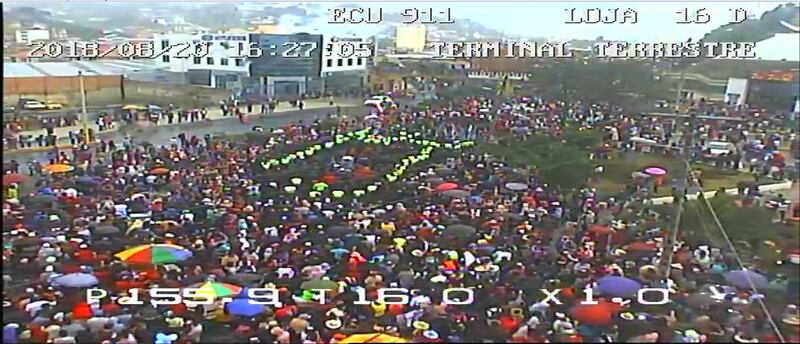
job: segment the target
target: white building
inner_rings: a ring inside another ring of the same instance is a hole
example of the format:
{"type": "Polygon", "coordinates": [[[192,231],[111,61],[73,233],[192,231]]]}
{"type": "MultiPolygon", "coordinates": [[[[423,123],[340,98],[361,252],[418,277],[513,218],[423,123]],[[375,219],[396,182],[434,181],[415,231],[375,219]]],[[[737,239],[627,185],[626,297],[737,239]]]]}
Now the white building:
{"type": "Polygon", "coordinates": [[[725,104],[745,105],[747,101],[747,97],[749,85],[749,80],[742,78],[729,78],[728,81],[724,97],[725,104]]]}
{"type": "Polygon", "coordinates": [[[326,73],[360,71],[365,71],[369,62],[369,56],[372,56],[372,42],[370,39],[353,37],[332,37],[324,39],[325,48],[330,50],[323,53],[323,58],[321,70],[323,77],[326,73]]]}
{"type": "Polygon", "coordinates": [[[46,40],[50,40],[50,32],[48,29],[41,27],[32,27],[32,28],[21,30],[17,30],[15,33],[16,42],[22,44],[29,44],[35,41],[46,40]]]}
{"type": "Polygon", "coordinates": [[[235,88],[241,86],[242,78],[249,77],[249,63],[246,58],[241,56],[248,51],[249,34],[201,33],[195,34],[176,33],[158,34],[154,36],[156,54],[161,54],[162,49],[170,49],[155,60],[156,65],[174,72],[187,73],[191,83],[220,88],[235,88]],[[208,53],[201,57],[195,57],[194,50],[202,44],[208,44],[208,53]],[[239,44],[244,46],[241,50],[245,53],[240,53],[239,44]]]}
{"type": "Polygon", "coordinates": [[[411,52],[421,52],[425,49],[427,41],[427,31],[425,25],[401,25],[396,28],[395,45],[397,49],[410,51],[411,52]]]}
{"type": "Polygon", "coordinates": [[[341,91],[354,90],[359,90],[363,88],[366,82],[368,66],[371,63],[370,58],[374,53],[373,41],[369,38],[324,36],[323,41],[325,49],[322,54],[322,58],[321,75],[324,79],[324,89],[328,91],[341,90],[341,91]]]}

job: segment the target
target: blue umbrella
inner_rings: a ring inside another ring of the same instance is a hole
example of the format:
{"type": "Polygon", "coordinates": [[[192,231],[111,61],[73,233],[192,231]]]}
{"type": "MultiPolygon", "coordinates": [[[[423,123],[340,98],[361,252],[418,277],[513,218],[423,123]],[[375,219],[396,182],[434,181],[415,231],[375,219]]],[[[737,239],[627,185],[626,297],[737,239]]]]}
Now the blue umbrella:
{"type": "Polygon", "coordinates": [[[256,301],[246,298],[238,298],[226,304],[229,314],[249,317],[254,316],[261,313],[265,311],[264,305],[253,303],[256,301]]]}
{"type": "Polygon", "coordinates": [[[82,176],[75,178],[75,182],[80,184],[89,185],[95,185],[99,183],[98,179],[95,178],[90,176],[82,176]]]}
{"type": "Polygon", "coordinates": [[[750,280],[753,284],[756,288],[766,288],[769,284],[768,279],[764,276],[760,274],[753,271],[747,270],[736,270],[738,271],[733,271],[723,274],[724,278],[727,283],[733,286],[744,289],[750,289],[751,287],[750,280]]]}
{"type": "Polygon", "coordinates": [[[85,273],[72,273],[53,278],[51,282],[54,286],[73,287],[73,288],[82,287],[88,287],[96,285],[99,283],[98,279],[93,275],[85,273]]]}
{"type": "Polygon", "coordinates": [[[598,290],[604,295],[620,297],[626,297],[635,294],[641,288],[641,284],[634,280],[628,278],[616,276],[607,276],[598,280],[598,290]]]}

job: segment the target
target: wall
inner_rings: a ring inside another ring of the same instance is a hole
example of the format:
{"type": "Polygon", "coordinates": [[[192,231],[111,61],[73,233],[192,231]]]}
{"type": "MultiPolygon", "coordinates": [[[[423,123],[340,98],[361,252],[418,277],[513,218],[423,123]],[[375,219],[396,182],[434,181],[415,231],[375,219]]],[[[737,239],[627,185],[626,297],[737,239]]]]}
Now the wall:
{"type": "MultiPolygon", "coordinates": [[[[87,106],[102,106],[111,104],[132,103],[148,103],[152,102],[161,104],[169,102],[177,104],[196,105],[210,105],[215,104],[224,99],[229,99],[231,94],[229,90],[180,84],[141,81],[124,79],[124,99],[119,76],[108,77],[86,77],[84,81],[87,97],[87,106]]],[[[80,107],[79,83],[77,77],[43,77],[41,78],[4,78],[4,94],[3,101],[5,106],[14,105],[20,97],[28,97],[43,100],[63,102],[66,107],[80,107]],[[43,92],[47,86],[47,93],[43,92]]]]}

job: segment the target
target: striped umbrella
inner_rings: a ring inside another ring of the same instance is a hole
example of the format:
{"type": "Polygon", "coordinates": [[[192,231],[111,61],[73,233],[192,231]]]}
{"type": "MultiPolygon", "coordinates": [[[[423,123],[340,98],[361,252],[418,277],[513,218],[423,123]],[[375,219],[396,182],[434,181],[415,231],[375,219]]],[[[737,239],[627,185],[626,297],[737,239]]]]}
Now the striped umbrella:
{"type": "Polygon", "coordinates": [[[232,284],[225,283],[213,281],[207,281],[192,285],[189,287],[198,289],[197,293],[203,295],[207,295],[216,298],[226,297],[233,296],[240,294],[243,288],[232,284]]]}
{"type": "Polygon", "coordinates": [[[178,245],[164,244],[149,244],[147,245],[141,245],[115,254],[116,257],[127,263],[140,264],[165,264],[177,262],[185,260],[192,256],[192,252],[178,245]]]}

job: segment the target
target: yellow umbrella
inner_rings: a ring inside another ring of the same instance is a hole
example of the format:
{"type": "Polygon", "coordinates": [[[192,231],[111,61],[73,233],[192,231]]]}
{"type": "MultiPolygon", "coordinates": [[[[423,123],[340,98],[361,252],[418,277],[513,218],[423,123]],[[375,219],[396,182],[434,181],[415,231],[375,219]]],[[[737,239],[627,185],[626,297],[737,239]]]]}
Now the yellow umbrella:
{"type": "Polygon", "coordinates": [[[76,168],[75,167],[70,165],[64,164],[52,164],[44,166],[44,170],[51,173],[63,173],[72,171],[76,168]]]}
{"type": "Polygon", "coordinates": [[[380,333],[369,333],[367,334],[355,334],[350,336],[339,342],[340,343],[407,343],[408,341],[402,338],[380,333]]]}
{"type": "Polygon", "coordinates": [[[141,106],[130,104],[131,105],[127,105],[122,108],[124,110],[143,110],[147,108],[141,106]]]}

